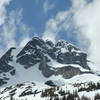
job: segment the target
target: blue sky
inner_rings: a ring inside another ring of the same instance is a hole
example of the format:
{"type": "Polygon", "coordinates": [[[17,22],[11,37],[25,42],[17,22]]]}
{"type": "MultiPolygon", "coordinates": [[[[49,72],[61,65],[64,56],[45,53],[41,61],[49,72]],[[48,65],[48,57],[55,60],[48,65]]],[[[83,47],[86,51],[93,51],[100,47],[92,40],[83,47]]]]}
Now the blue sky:
{"type": "Polygon", "coordinates": [[[59,11],[63,11],[67,9],[69,9],[69,8],[71,4],[70,0],[61,0],[63,1],[59,0],[12,0],[10,4],[9,6],[8,4],[7,10],[8,8],[8,13],[15,9],[23,9],[23,22],[29,26],[29,27],[33,27],[35,32],[38,33],[42,33],[44,31],[46,20],[47,22],[50,18],[55,16],[59,11]],[[47,5],[53,5],[55,6],[46,12],[44,12],[44,8],[43,7],[46,2],[49,4],[47,5]]]}
{"type": "MultiPolygon", "coordinates": [[[[27,26],[31,28],[31,30],[30,35],[33,36],[33,34],[40,36],[42,35],[42,34],[45,30],[46,22],[47,24],[48,20],[56,16],[58,12],[69,10],[71,6],[71,0],[61,0],[63,1],[59,0],[12,0],[8,6],[7,7],[7,11],[8,15],[11,11],[16,10],[20,10],[20,9],[24,10],[22,12],[22,19],[23,23],[27,25],[27,26]],[[47,4],[47,5],[44,9],[44,5],[47,4]],[[47,9],[46,11],[44,10],[47,9]],[[51,9],[50,7],[51,5],[51,9]]],[[[74,43],[76,43],[75,38],[72,37],[74,36],[68,36],[68,37],[67,39],[67,35],[66,35],[64,30],[60,31],[59,34],[58,39],[66,39],[71,42],[74,43]]]]}
{"type": "Polygon", "coordinates": [[[17,47],[15,46],[22,47],[34,36],[38,36],[44,39],[44,40],[48,39],[53,41],[53,42],[57,40],[62,39],[66,40],[78,46],[79,46],[79,42],[78,44],[76,33],[77,25],[75,25],[73,15],[74,17],[74,13],[77,13],[73,10],[77,8],[76,6],[79,6],[84,4],[84,1],[89,2],[92,0],[70,0],[1,0],[0,3],[0,43],[1,52],[5,51],[3,49],[7,50],[8,49],[11,47],[17,47]]]}
{"type": "Polygon", "coordinates": [[[77,7],[79,9],[81,9],[81,6],[85,5],[86,2],[88,4],[92,2],[92,0],[52,0],[1,0],[0,3],[1,4],[0,11],[1,11],[0,18],[1,19],[0,24],[0,45],[1,43],[0,48],[8,49],[13,46],[23,46],[34,36],[38,36],[44,39],[49,39],[53,41],[53,42],[57,40],[62,39],[66,40],[78,46],[79,46],[79,42],[77,40],[78,37],[76,33],[80,30],[76,30],[78,29],[78,25],[76,25],[74,17],[77,11],[77,7]]]}
{"type": "Polygon", "coordinates": [[[92,61],[96,62],[96,64],[100,66],[100,60],[99,62],[100,56],[100,44],[99,46],[100,40],[100,0],[0,0],[0,56],[6,52],[10,47],[17,47],[21,48],[22,47],[35,35],[35,36],[39,36],[45,40],[47,39],[51,40],[55,42],[59,39],[63,39],[68,41],[76,45],[84,50],[88,53],[89,57],[92,61]]]}

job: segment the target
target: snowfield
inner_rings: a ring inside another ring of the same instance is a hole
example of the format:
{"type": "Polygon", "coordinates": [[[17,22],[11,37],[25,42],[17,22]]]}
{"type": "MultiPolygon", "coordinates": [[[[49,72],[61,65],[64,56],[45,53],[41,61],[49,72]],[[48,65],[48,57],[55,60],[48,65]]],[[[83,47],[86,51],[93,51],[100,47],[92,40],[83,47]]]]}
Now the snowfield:
{"type": "Polygon", "coordinates": [[[65,41],[59,41],[55,44],[54,44],[50,41],[43,41],[43,40],[36,37],[34,37],[31,41],[30,40],[24,48],[11,49],[6,53],[5,54],[1,60],[0,58],[0,68],[1,66],[0,73],[0,100],[96,100],[100,100],[100,73],[96,68],[95,64],[87,60],[87,54],[79,49],[73,45],[65,41]]]}

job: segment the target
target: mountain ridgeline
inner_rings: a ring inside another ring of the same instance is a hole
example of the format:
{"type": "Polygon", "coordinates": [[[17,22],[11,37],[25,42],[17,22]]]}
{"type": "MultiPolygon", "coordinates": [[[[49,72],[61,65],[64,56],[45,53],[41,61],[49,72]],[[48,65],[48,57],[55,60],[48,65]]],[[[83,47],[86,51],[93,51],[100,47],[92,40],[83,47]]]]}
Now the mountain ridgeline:
{"type": "MultiPolygon", "coordinates": [[[[0,86],[1,86],[8,83],[11,78],[17,75],[17,69],[20,67],[18,66],[19,64],[21,68],[22,67],[26,70],[28,70],[33,67],[37,67],[36,65],[38,64],[38,69],[44,77],[48,79],[49,78],[52,76],[59,76],[59,75],[65,79],[67,79],[71,78],[76,75],[80,75],[86,73],[92,73],[88,64],[87,63],[87,54],[85,53],[75,46],[71,44],[66,41],[62,40],[60,40],[56,43],[55,44],[51,41],[45,41],[41,39],[38,37],[34,37],[25,45],[26,46],[19,51],[18,52],[17,48],[13,47],[11,48],[1,57],[0,62],[0,86]],[[14,54],[14,51],[18,53],[16,54],[14,54]],[[9,74],[11,75],[8,75],[9,74]]],[[[31,80],[34,81],[34,80],[35,79],[31,80]]]]}
{"type": "Polygon", "coordinates": [[[33,37],[23,48],[15,47],[10,48],[0,59],[0,100],[77,100],[95,100],[100,99],[100,75],[98,71],[91,69],[94,67],[95,69],[95,65],[91,63],[93,62],[87,60],[87,54],[75,46],[68,42],[64,40],[60,40],[55,43],[51,41],[47,40],[45,41],[38,37],[33,37]]]}

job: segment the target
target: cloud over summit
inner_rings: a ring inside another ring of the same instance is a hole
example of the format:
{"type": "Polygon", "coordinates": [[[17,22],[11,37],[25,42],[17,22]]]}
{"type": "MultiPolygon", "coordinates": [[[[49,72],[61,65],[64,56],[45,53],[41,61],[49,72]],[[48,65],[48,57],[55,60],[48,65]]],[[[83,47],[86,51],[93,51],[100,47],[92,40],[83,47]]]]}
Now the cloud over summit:
{"type": "Polygon", "coordinates": [[[100,0],[94,0],[90,3],[85,5],[81,8],[75,12],[75,17],[74,15],[76,25],[77,25],[78,28],[79,26],[79,31],[80,33],[78,34],[81,34],[85,37],[90,41],[90,44],[88,50],[90,57],[90,59],[96,63],[99,69],[100,63],[99,58],[100,60],[100,44],[99,46],[100,41],[99,36],[100,38],[100,27],[99,29],[100,25],[100,10],[99,12],[100,8],[100,0]]]}
{"type": "Polygon", "coordinates": [[[0,24],[1,26],[4,22],[6,18],[6,12],[7,14],[6,8],[7,4],[8,6],[11,0],[0,0],[0,24]]]}
{"type": "Polygon", "coordinates": [[[0,8],[1,8],[0,11],[1,11],[0,14],[1,15],[3,16],[0,16],[1,20],[0,18],[0,56],[5,52],[11,47],[15,47],[18,46],[23,47],[26,43],[28,41],[24,42],[26,41],[24,40],[29,40],[30,37],[29,36],[30,33],[29,33],[31,29],[25,24],[22,22],[23,15],[22,12],[23,14],[23,9],[18,9],[10,11],[7,15],[6,3],[7,4],[11,3],[10,2],[10,0],[9,1],[9,3],[7,0],[3,0],[5,1],[5,5],[4,2],[2,4],[0,8]],[[23,46],[22,44],[23,41],[23,46]]]}
{"type": "Polygon", "coordinates": [[[85,49],[85,46],[88,53],[90,59],[94,62],[95,62],[99,70],[100,63],[99,58],[100,60],[100,44],[99,46],[100,40],[100,0],[90,0],[92,1],[84,0],[72,0],[72,6],[69,10],[63,11],[58,12],[55,17],[52,18],[47,22],[44,34],[43,33],[43,38],[48,39],[52,39],[50,40],[54,41],[56,40],[58,35],[60,35],[59,32],[59,31],[64,30],[66,31],[65,34],[73,35],[70,33],[68,33],[67,30],[72,29],[72,30],[70,31],[75,33],[74,36],[77,37],[77,44],[80,44],[80,46],[84,46],[85,49]]]}
{"type": "MultiPolygon", "coordinates": [[[[48,39],[54,42],[59,38],[57,37],[61,37],[61,33],[62,31],[66,34],[64,37],[66,36],[73,37],[69,40],[77,38],[77,44],[80,44],[80,47],[86,48],[84,49],[87,50],[89,56],[89,60],[90,59],[96,63],[99,69],[100,63],[99,58],[100,60],[100,44],[99,46],[100,41],[99,37],[100,37],[100,0],[71,0],[71,4],[72,4],[69,9],[63,10],[60,9],[57,13],[52,16],[49,17],[47,16],[48,14],[46,16],[50,20],[45,20],[45,26],[43,26],[44,30],[41,31],[44,33],[40,34],[44,40],[48,39]]],[[[9,48],[13,46],[18,46],[23,47],[30,38],[30,30],[31,30],[28,25],[23,22],[23,8],[21,9],[13,9],[7,13],[7,11],[6,6],[10,4],[11,0],[1,0],[0,3],[0,53],[1,55],[4,49],[6,50],[9,48]]],[[[53,4],[49,4],[48,0],[45,0],[43,4],[44,4],[41,11],[45,11],[41,13],[49,13],[50,10],[54,10],[56,7],[57,6],[52,3],[53,4]]],[[[38,27],[38,19],[35,24],[38,27]]],[[[37,15],[39,16],[39,12],[37,15]]],[[[37,33],[33,31],[33,33],[37,33]]],[[[44,16],[45,16],[45,14],[43,14],[44,16]]],[[[38,1],[37,3],[39,3],[38,1]]],[[[42,18],[41,19],[42,21],[42,18]]]]}

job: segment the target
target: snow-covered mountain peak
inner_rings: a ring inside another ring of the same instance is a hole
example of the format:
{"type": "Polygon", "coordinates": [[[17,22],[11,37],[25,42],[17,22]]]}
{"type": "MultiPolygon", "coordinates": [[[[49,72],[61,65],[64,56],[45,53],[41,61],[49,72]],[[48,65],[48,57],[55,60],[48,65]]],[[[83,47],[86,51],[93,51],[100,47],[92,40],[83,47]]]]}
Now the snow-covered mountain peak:
{"type": "MultiPolygon", "coordinates": [[[[60,40],[56,43],[55,44],[51,41],[47,40],[45,41],[38,37],[33,37],[25,46],[24,48],[11,48],[1,57],[0,62],[0,85],[1,87],[5,87],[8,86],[25,82],[32,82],[36,84],[34,85],[40,84],[41,86],[41,84],[45,86],[57,86],[55,85],[61,86],[65,84],[69,81],[74,79],[75,83],[76,81],[77,83],[77,78],[74,77],[78,77],[78,82],[80,81],[79,78],[83,78],[80,76],[84,75],[91,77],[90,76],[98,77],[99,80],[99,78],[98,74],[97,74],[92,71],[91,70],[91,66],[92,65],[88,64],[87,58],[87,54],[82,51],[78,48],[72,44],[63,40],[60,40]]],[[[24,84],[25,86],[27,85],[25,84],[24,84]]],[[[30,85],[31,87],[31,84],[30,85]]]]}

